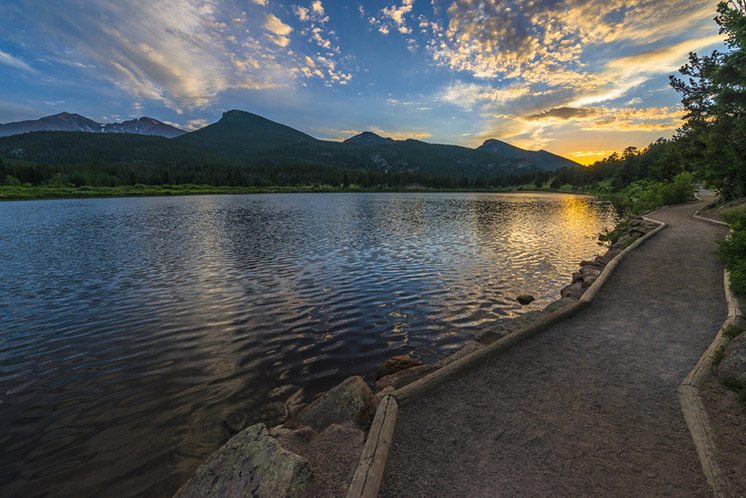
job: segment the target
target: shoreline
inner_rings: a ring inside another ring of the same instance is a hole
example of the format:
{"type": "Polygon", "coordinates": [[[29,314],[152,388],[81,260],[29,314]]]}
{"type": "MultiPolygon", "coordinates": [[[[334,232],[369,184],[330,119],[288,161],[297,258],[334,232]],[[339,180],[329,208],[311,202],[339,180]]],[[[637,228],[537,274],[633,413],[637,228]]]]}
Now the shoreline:
{"type": "Polygon", "coordinates": [[[198,185],[182,185],[169,188],[162,186],[149,186],[139,189],[132,187],[104,187],[82,191],[75,187],[62,187],[65,191],[34,196],[34,192],[45,191],[46,187],[18,187],[0,186],[0,202],[25,201],[128,198],[161,197],[174,197],[218,195],[294,194],[392,193],[478,193],[511,194],[519,193],[534,194],[546,193],[596,197],[602,199],[614,199],[617,195],[582,191],[553,189],[523,189],[519,187],[502,189],[476,189],[386,188],[376,189],[321,187],[264,187],[260,188],[248,187],[217,187],[198,185]],[[24,192],[5,192],[11,190],[24,190],[24,192]],[[28,191],[31,195],[25,196],[28,191]]]}

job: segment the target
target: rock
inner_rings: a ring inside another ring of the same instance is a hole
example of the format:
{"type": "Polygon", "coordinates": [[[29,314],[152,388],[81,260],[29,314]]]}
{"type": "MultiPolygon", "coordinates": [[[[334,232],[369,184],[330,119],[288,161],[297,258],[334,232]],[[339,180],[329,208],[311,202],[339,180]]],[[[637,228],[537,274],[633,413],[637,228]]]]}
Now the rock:
{"type": "Polygon", "coordinates": [[[636,236],[638,237],[646,234],[647,232],[648,231],[641,227],[633,227],[635,228],[631,228],[629,232],[630,236],[636,236]]]}
{"type": "Polygon", "coordinates": [[[614,259],[614,258],[622,252],[622,249],[611,247],[604,256],[605,258],[607,257],[609,262],[610,261],[614,259]]]}
{"type": "Polygon", "coordinates": [[[591,287],[593,283],[597,280],[597,277],[591,276],[585,277],[581,285],[584,289],[591,287]]]}
{"type": "Polygon", "coordinates": [[[731,341],[726,348],[724,356],[718,367],[718,379],[722,382],[726,384],[746,387],[746,333],[742,333],[731,341]]]}
{"type": "Polygon", "coordinates": [[[296,454],[303,456],[308,446],[317,434],[314,430],[309,427],[305,426],[294,430],[283,427],[281,429],[275,428],[271,429],[270,432],[278,441],[282,447],[296,454]]]}
{"type": "Polygon", "coordinates": [[[621,236],[617,240],[612,247],[620,249],[624,249],[632,242],[632,238],[629,234],[625,234],[621,236]]]}
{"type": "Polygon", "coordinates": [[[562,298],[566,298],[579,299],[582,295],[584,291],[582,287],[582,283],[574,283],[561,289],[560,293],[562,298]]]}
{"type": "MultiPolygon", "coordinates": [[[[313,480],[306,494],[310,497],[341,497],[346,495],[365,443],[365,434],[361,429],[346,425],[332,424],[321,433],[315,433],[311,439],[294,448],[285,447],[306,458],[312,467],[313,480]]],[[[287,443],[281,440],[283,446],[287,443]]]]}
{"type": "Polygon", "coordinates": [[[520,303],[522,305],[527,305],[534,301],[535,299],[532,295],[524,294],[525,295],[521,295],[517,296],[516,301],[520,303]]]}
{"type": "Polygon", "coordinates": [[[636,217],[629,220],[628,225],[631,227],[636,227],[641,226],[644,220],[640,217],[636,217]]]}
{"type": "Polygon", "coordinates": [[[376,380],[403,370],[421,365],[422,363],[414,359],[407,355],[398,355],[387,359],[379,369],[376,376],[376,380]]]}
{"type": "Polygon", "coordinates": [[[596,278],[601,275],[602,271],[596,268],[595,268],[587,267],[583,267],[580,272],[584,280],[590,277],[596,278]]]}
{"type": "Polygon", "coordinates": [[[583,279],[583,275],[579,270],[578,272],[574,272],[572,275],[572,283],[581,282],[583,279]]]}
{"type": "Polygon", "coordinates": [[[249,496],[260,497],[299,497],[307,495],[308,489],[313,477],[310,464],[306,459],[285,449],[272,437],[264,424],[256,424],[240,432],[214,453],[199,467],[195,473],[175,494],[175,498],[201,498],[210,496],[233,497],[249,496]]]}
{"type": "Polygon", "coordinates": [[[375,387],[375,392],[380,392],[389,387],[393,387],[394,389],[398,389],[417,380],[422,377],[438,369],[439,368],[432,364],[426,364],[400,371],[396,373],[383,377],[376,382],[375,387]]]}
{"type": "Polygon", "coordinates": [[[580,262],[579,266],[584,267],[599,269],[599,270],[603,268],[604,264],[598,262],[598,261],[594,260],[592,261],[586,260],[580,262]]]}
{"type": "Polygon", "coordinates": [[[372,405],[373,394],[361,376],[354,376],[346,379],[342,383],[323,394],[302,410],[285,425],[293,428],[308,426],[317,431],[321,431],[333,423],[343,424],[352,423],[365,427],[369,424],[372,405]]]}

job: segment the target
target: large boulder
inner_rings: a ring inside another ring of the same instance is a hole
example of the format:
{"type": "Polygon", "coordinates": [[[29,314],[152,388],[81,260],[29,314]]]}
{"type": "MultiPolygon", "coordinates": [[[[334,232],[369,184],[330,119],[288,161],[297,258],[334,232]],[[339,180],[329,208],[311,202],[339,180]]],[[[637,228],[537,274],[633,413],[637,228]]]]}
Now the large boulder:
{"type": "Polygon", "coordinates": [[[746,387],[746,333],[742,333],[731,341],[726,348],[724,356],[718,367],[718,379],[722,382],[729,385],[746,387]]]}
{"type": "Polygon", "coordinates": [[[402,370],[422,365],[421,363],[407,355],[398,355],[387,359],[379,369],[376,378],[377,380],[381,378],[398,372],[402,370]]]}
{"type": "Polygon", "coordinates": [[[307,495],[309,485],[313,477],[310,465],[306,459],[283,448],[262,423],[247,428],[232,438],[204,462],[190,479],[177,492],[174,498],[235,497],[299,497],[307,495]]]}
{"type": "Polygon", "coordinates": [[[305,407],[293,418],[286,424],[290,427],[298,427],[307,426],[320,432],[333,423],[341,424],[352,423],[362,427],[367,427],[370,422],[370,415],[373,410],[373,394],[361,376],[355,376],[348,378],[338,385],[316,399],[312,403],[305,407]]]}

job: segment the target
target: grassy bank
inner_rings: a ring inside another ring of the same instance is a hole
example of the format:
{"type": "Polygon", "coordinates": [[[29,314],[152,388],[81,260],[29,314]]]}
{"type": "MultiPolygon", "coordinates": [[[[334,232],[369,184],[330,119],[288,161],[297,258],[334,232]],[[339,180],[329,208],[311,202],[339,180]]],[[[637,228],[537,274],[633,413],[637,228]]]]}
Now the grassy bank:
{"type": "Polygon", "coordinates": [[[0,185],[0,200],[22,200],[80,198],[120,197],[200,195],[278,193],[347,192],[475,192],[498,193],[523,192],[547,192],[581,194],[588,193],[581,189],[538,189],[532,185],[519,186],[506,188],[489,188],[441,189],[427,188],[416,185],[400,188],[391,188],[384,186],[373,188],[364,188],[354,185],[346,187],[319,184],[313,185],[257,187],[237,187],[202,185],[185,184],[183,185],[145,185],[106,187],[47,185],[32,186],[28,185],[0,185]]]}

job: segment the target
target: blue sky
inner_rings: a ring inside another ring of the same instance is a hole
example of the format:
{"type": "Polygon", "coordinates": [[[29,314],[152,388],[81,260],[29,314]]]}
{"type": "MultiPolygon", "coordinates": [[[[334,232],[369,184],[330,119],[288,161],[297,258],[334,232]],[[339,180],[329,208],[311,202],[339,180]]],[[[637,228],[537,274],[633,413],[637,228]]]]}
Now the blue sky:
{"type": "Polygon", "coordinates": [[[0,122],[34,118],[63,111],[76,112],[104,122],[146,115],[192,130],[217,120],[224,110],[236,108],[255,112],[322,138],[341,139],[366,129],[397,138],[413,137],[431,141],[476,146],[487,138],[499,138],[526,148],[544,148],[586,163],[629,145],[643,146],[661,136],[670,136],[680,122],[679,98],[668,86],[668,77],[684,62],[689,51],[710,51],[722,45],[714,21],[716,1],[674,0],[402,0],[374,1],[178,0],[4,0],[0,8],[0,122]]]}

